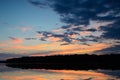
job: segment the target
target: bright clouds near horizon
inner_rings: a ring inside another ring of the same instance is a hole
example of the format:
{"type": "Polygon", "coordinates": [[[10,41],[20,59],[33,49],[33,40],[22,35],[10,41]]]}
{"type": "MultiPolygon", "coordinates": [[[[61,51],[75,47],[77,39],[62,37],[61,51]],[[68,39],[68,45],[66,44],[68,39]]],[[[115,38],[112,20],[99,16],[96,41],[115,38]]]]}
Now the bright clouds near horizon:
{"type": "Polygon", "coordinates": [[[44,44],[31,45],[27,46],[19,44],[20,45],[13,45],[5,48],[7,54],[10,50],[12,52],[16,51],[16,53],[23,53],[23,52],[27,54],[31,54],[33,57],[33,55],[35,56],[39,56],[52,55],[63,54],[61,55],[68,54],[82,54],[86,53],[90,54],[95,51],[104,49],[105,48],[111,47],[112,46],[107,44],[101,43],[95,43],[90,45],[74,44],[67,45],[61,46],[60,43],[56,42],[52,43],[46,44],[44,44]]]}

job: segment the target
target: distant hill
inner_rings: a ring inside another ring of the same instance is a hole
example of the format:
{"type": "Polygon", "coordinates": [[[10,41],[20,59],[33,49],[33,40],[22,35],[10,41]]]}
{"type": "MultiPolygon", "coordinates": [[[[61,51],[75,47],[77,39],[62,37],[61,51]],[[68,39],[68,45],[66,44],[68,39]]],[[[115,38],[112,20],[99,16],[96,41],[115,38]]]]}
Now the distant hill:
{"type": "Polygon", "coordinates": [[[116,54],[104,55],[89,55],[86,54],[82,55],[57,55],[49,56],[45,56],[27,57],[15,58],[6,60],[8,66],[14,67],[27,68],[40,68],[55,69],[55,68],[58,69],[100,69],[98,68],[103,69],[120,69],[120,54],[116,54]]]}

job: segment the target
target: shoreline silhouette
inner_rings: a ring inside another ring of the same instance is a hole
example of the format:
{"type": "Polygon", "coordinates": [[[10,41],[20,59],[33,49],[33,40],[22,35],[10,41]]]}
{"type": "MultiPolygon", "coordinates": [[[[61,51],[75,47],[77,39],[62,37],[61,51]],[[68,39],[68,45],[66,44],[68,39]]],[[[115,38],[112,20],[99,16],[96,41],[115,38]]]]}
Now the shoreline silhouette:
{"type": "Polygon", "coordinates": [[[37,56],[32,57],[28,56],[30,57],[23,57],[19,58],[7,59],[6,61],[6,65],[9,67],[17,68],[28,69],[67,69],[82,70],[86,70],[93,69],[91,70],[100,69],[104,69],[119,70],[120,68],[120,64],[119,62],[120,58],[120,54],[116,54],[104,55],[91,55],[85,54],[83,55],[61,55],[45,56],[41,56],[37,57],[39,56],[35,57],[37,56]]]}

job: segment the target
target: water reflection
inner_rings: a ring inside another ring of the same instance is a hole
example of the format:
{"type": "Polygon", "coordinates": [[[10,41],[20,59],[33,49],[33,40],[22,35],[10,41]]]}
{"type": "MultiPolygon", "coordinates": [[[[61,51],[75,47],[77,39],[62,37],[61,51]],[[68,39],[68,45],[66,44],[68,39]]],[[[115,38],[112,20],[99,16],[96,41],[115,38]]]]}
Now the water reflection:
{"type": "Polygon", "coordinates": [[[110,75],[107,74],[108,71],[108,73],[111,71],[99,70],[95,70],[97,71],[93,70],[95,71],[91,70],[86,71],[84,70],[75,70],[77,71],[73,70],[54,70],[38,69],[17,69],[6,67],[4,65],[1,65],[0,66],[0,70],[3,70],[0,73],[0,80],[120,80],[120,78],[115,77],[115,74],[114,76],[110,75]],[[3,68],[2,66],[3,66],[4,66],[3,68]],[[4,70],[5,69],[7,70],[4,70]]]}

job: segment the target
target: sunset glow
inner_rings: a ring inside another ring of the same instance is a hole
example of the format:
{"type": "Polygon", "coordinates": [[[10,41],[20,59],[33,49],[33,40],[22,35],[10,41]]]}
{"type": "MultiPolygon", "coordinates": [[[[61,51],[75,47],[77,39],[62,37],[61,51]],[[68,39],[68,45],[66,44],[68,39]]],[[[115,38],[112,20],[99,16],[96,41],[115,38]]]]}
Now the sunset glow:
{"type": "Polygon", "coordinates": [[[71,3],[67,5],[65,1],[58,0],[52,0],[51,2],[48,0],[40,0],[36,1],[32,0],[21,0],[19,1],[15,0],[11,1],[7,0],[1,0],[0,3],[0,13],[1,11],[0,24],[1,27],[0,32],[0,54],[10,54],[15,55],[13,54],[24,55],[34,55],[38,56],[39,55],[45,56],[45,55],[76,54],[108,54],[113,53],[113,54],[117,52],[119,55],[120,45],[120,36],[119,17],[120,15],[118,9],[119,11],[119,6],[115,6],[120,2],[111,3],[111,1],[107,3],[102,0],[101,2],[95,1],[91,2],[84,0],[80,2],[74,1],[69,0],[68,3],[71,3]],[[90,7],[85,4],[89,4],[95,7],[90,7]],[[97,5],[93,5],[92,3],[99,4],[97,5]],[[97,6],[100,5],[104,7],[97,6]],[[79,6],[76,5],[78,4],[79,6]]]}

